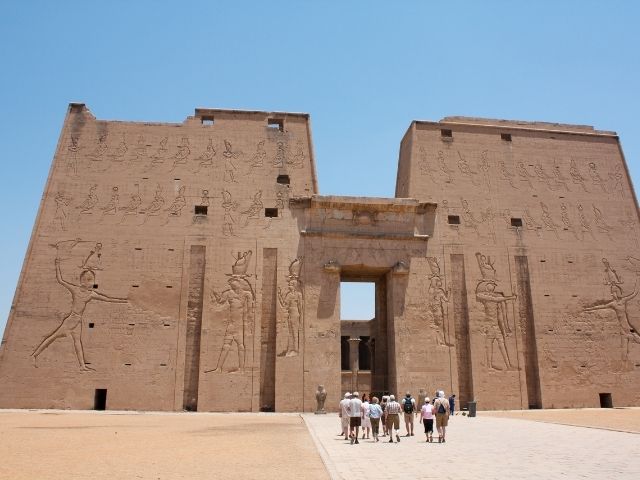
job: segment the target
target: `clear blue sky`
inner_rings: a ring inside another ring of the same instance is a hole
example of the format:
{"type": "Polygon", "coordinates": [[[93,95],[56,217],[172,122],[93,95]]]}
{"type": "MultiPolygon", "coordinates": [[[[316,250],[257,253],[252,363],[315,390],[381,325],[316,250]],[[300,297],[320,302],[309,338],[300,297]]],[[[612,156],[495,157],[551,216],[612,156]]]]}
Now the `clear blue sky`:
{"type": "Polygon", "coordinates": [[[196,106],[310,112],[320,188],[322,194],[393,196],[399,143],[412,119],[436,120],[449,114],[586,124],[619,132],[636,186],[640,177],[640,98],[640,1],[512,1],[263,1],[63,1],[5,0],[0,3],[0,141],[3,170],[1,194],[5,233],[0,238],[0,332],[7,316],[68,102],[84,101],[99,119],[181,122],[196,106]]]}

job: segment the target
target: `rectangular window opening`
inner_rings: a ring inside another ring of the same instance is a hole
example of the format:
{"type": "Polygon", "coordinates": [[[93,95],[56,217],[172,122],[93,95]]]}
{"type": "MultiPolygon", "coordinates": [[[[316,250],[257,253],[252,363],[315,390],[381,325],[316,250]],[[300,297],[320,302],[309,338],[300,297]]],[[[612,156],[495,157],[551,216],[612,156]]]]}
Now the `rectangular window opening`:
{"type": "Polygon", "coordinates": [[[511,223],[511,226],[514,227],[521,227],[523,226],[523,222],[521,218],[512,218],[510,219],[511,223]]]}
{"type": "Polygon", "coordinates": [[[107,389],[95,389],[94,400],[94,410],[100,410],[102,411],[106,410],[107,389]]]}
{"type": "Polygon", "coordinates": [[[88,328],[89,328],[93,329],[95,325],[93,322],[91,322],[88,324],[88,328]]]}
{"type": "Polygon", "coordinates": [[[447,223],[451,225],[458,225],[462,222],[460,222],[460,217],[457,215],[448,215],[447,219],[447,223]]]}
{"type": "Polygon", "coordinates": [[[273,218],[278,217],[278,209],[276,208],[265,208],[265,217],[273,218]]]}
{"type": "Polygon", "coordinates": [[[199,215],[206,216],[208,213],[208,206],[198,205],[197,204],[194,208],[195,215],[199,215]]]}
{"type": "Polygon", "coordinates": [[[282,119],[269,118],[267,124],[268,127],[271,128],[276,129],[281,132],[284,132],[284,120],[282,119]]]}
{"type": "Polygon", "coordinates": [[[286,185],[290,185],[290,180],[289,175],[278,175],[277,179],[277,183],[279,184],[286,185]]]}
{"type": "Polygon", "coordinates": [[[98,289],[98,284],[93,284],[93,289],[98,289]]]}
{"type": "Polygon", "coordinates": [[[600,404],[601,408],[613,408],[612,395],[611,393],[599,393],[600,404]]]}
{"type": "Polygon", "coordinates": [[[214,124],[214,117],[211,115],[201,116],[201,122],[203,126],[213,126],[214,124]]]}
{"type": "Polygon", "coordinates": [[[501,140],[509,142],[513,141],[512,140],[511,134],[507,133],[501,133],[501,140]]]}
{"type": "Polygon", "coordinates": [[[443,138],[452,138],[452,130],[448,129],[441,129],[440,131],[442,139],[443,138]]]}

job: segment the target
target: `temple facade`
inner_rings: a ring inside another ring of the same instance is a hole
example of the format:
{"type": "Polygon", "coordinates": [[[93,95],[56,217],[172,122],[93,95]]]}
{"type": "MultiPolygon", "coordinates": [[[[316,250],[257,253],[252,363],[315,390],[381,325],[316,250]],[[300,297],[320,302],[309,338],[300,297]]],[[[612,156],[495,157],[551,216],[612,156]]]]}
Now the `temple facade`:
{"type": "Polygon", "coordinates": [[[219,411],[314,411],[317,385],[326,387],[328,410],[335,409],[345,390],[384,393],[440,389],[456,394],[461,406],[474,399],[480,410],[640,405],[640,262],[638,205],[617,134],[586,126],[452,117],[436,122],[413,121],[400,144],[395,199],[319,195],[308,114],[202,109],[179,124],[97,120],[83,103],[69,106],[19,280],[0,351],[0,408],[45,408],[219,411]],[[375,317],[363,323],[340,318],[340,282],[375,283],[375,317]]]}

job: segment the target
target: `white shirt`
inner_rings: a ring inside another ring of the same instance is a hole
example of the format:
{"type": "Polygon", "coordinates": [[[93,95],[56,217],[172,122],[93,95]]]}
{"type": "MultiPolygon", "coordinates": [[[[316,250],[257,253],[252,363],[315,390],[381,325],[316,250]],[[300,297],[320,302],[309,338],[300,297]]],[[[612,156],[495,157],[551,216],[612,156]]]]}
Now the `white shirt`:
{"type": "Polygon", "coordinates": [[[349,401],[349,416],[352,417],[361,417],[362,411],[362,403],[360,399],[358,398],[354,398],[349,401]]]}
{"type": "Polygon", "coordinates": [[[345,398],[346,399],[341,400],[339,404],[340,407],[341,417],[348,417],[349,415],[348,409],[350,402],[350,400],[345,398]]]}

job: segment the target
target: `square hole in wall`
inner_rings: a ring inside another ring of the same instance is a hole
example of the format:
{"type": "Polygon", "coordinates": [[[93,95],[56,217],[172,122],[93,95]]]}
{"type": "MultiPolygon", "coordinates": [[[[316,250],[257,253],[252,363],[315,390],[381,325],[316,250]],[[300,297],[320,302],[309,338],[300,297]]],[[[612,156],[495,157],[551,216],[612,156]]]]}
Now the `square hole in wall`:
{"type": "Polygon", "coordinates": [[[98,289],[98,284],[93,284],[93,289],[98,289]]]}
{"type": "Polygon", "coordinates": [[[214,117],[211,115],[201,116],[201,121],[202,125],[207,126],[213,126],[214,124],[214,117]]]}
{"type": "Polygon", "coordinates": [[[94,328],[95,324],[92,322],[88,324],[88,327],[92,329],[94,328]]]}
{"type": "Polygon", "coordinates": [[[440,131],[442,139],[443,138],[452,138],[452,130],[450,129],[441,129],[440,131]]]}
{"type": "Polygon", "coordinates": [[[195,215],[201,215],[206,216],[208,213],[208,208],[207,206],[197,205],[194,207],[194,211],[195,215]]]}
{"type": "Polygon", "coordinates": [[[511,223],[511,226],[514,227],[521,227],[523,226],[523,222],[521,218],[512,218],[510,219],[511,223]]]}
{"type": "Polygon", "coordinates": [[[460,222],[460,217],[457,215],[448,215],[447,219],[447,223],[451,225],[458,225],[462,222],[460,222]]]}
{"type": "Polygon", "coordinates": [[[275,129],[281,132],[284,132],[284,120],[282,119],[269,118],[267,122],[267,126],[270,128],[275,129]]]}
{"type": "Polygon", "coordinates": [[[511,142],[512,140],[511,134],[507,133],[502,133],[501,136],[501,140],[508,142],[511,142]]]}
{"type": "Polygon", "coordinates": [[[277,178],[277,183],[279,184],[286,185],[290,185],[290,179],[289,175],[278,175],[277,178]]]}
{"type": "Polygon", "coordinates": [[[265,217],[268,217],[273,218],[278,217],[278,209],[276,208],[265,208],[265,217]]]}

